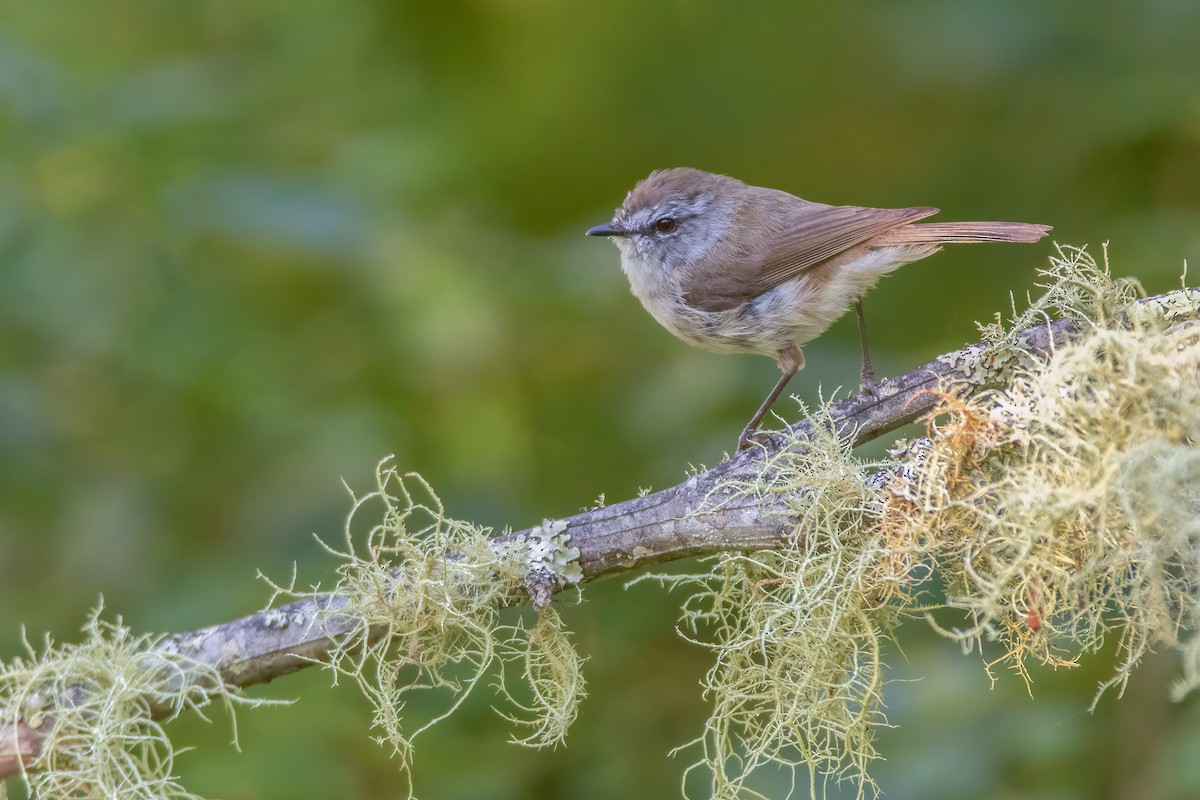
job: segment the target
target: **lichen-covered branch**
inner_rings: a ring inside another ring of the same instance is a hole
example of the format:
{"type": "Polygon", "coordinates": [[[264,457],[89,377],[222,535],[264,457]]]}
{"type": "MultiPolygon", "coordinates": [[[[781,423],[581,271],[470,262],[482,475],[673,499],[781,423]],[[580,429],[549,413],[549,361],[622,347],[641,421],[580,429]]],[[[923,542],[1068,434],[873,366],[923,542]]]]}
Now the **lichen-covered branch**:
{"type": "MultiPolygon", "coordinates": [[[[232,688],[266,682],[312,664],[333,662],[338,670],[361,677],[361,664],[354,655],[407,636],[423,654],[422,666],[436,676],[436,647],[420,637],[444,620],[427,609],[396,608],[407,596],[394,584],[409,582],[440,590],[484,574],[507,576],[488,591],[505,593],[501,603],[529,601],[542,608],[552,592],[569,582],[589,581],[690,556],[776,549],[795,544],[798,509],[794,496],[770,491],[737,491],[736,486],[770,487],[781,453],[802,451],[806,443],[833,438],[853,446],[880,437],[935,410],[952,384],[962,396],[977,388],[1005,385],[1013,369],[1048,355],[1073,337],[1081,324],[1069,315],[1002,334],[985,330],[985,341],[946,355],[884,383],[880,397],[855,395],[827,408],[821,418],[830,429],[817,430],[809,419],[780,432],[762,434],[759,444],[668,489],[491,539],[445,526],[440,510],[412,504],[387,512],[403,521],[417,508],[433,514],[439,552],[462,553],[454,569],[427,559],[408,540],[375,542],[364,559],[354,555],[352,546],[336,554],[350,562],[354,593],[317,593],[234,621],[169,637],[155,644],[155,651],[180,663],[193,663],[213,672],[232,688]],[[395,550],[420,567],[405,575],[388,574],[391,586],[379,584],[379,572],[370,568],[381,552],[395,550]],[[377,616],[361,613],[362,597],[374,596],[382,608],[377,616]]],[[[0,777],[12,775],[39,759],[43,728],[18,714],[19,722],[0,725],[0,777]]],[[[1138,301],[1139,306],[1173,323],[1197,318],[1200,290],[1182,290],[1138,301]]],[[[542,661],[533,661],[530,670],[554,671],[569,648],[553,623],[520,634],[543,648],[542,661]]],[[[481,675],[499,645],[482,631],[466,647],[481,675]]],[[[552,743],[562,731],[541,721],[522,721],[534,726],[536,744],[552,743]]],[[[151,709],[159,718],[178,711],[178,700],[161,701],[151,709]]],[[[401,753],[409,746],[403,737],[392,742],[401,753]]],[[[436,605],[443,609],[458,601],[449,599],[436,605]]],[[[372,496],[387,496],[384,487],[372,496]]]]}

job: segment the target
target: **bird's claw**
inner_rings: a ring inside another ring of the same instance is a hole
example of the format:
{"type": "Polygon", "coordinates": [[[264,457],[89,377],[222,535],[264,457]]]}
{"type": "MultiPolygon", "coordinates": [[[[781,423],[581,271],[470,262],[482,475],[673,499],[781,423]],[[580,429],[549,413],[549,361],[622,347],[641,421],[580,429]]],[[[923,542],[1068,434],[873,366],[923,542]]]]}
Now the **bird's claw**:
{"type": "Polygon", "coordinates": [[[773,432],[765,430],[757,429],[749,431],[743,431],[738,440],[737,451],[742,451],[747,449],[754,445],[765,445],[772,433],[773,432]]]}

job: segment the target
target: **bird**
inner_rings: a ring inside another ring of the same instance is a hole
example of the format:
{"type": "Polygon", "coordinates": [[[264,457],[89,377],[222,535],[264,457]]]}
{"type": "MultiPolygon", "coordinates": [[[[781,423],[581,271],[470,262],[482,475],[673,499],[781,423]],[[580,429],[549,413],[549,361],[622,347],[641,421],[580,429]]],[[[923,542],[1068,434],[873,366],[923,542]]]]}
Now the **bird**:
{"type": "Polygon", "coordinates": [[[940,211],[930,205],[895,209],[821,204],[775,189],[750,185],[732,177],[683,166],[655,171],[632,188],[609,222],[588,229],[585,235],[609,237],[615,242],[632,292],[655,320],[682,341],[710,352],[763,354],[775,358],[782,376],[739,435],[738,450],[749,447],[759,426],[792,377],[805,366],[802,347],[815,339],[853,307],[857,315],[862,357],[860,376],[863,391],[877,397],[879,390],[869,352],[862,298],[885,274],[938,252],[944,244],[998,242],[1034,243],[1048,234],[1052,226],[1015,222],[921,222],[940,211]]]}

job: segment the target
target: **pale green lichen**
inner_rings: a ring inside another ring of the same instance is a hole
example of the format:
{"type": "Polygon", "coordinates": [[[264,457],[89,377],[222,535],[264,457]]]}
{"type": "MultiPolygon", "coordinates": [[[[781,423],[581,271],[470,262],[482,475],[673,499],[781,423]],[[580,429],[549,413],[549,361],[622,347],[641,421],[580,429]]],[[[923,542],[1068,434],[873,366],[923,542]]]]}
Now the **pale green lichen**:
{"type": "Polygon", "coordinates": [[[523,562],[526,576],[525,584],[535,607],[541,609],[548,605],[555,591],[570,586],[578,585],[582,581],[583,573],[579,561],[580,550],[572,545],[567,521],[546,519],[541,525],[503,540],[498,546],[523,562]]]}
{"type": "Polygon", "coordinates": [[[527,730],[524,736],[513,735],[512,742],[536,748],[557,746],[565,741],[566,733],[576,717],[579,704],[586,696],[585,685],[582,676],[582,659],[575,649],[556,611],[550,606],[539,611],[537,621],[524,638],[510,639],[506,650],[506,662],[520,664],[522,676],[520,681],[499,682],[498,686],[518,713],[503,715],[519,728],[527,730]]]}
{"type": "Polygon", "coordinates": [[[190,660],[164,646],[164,637],[134,634],[120,621],[103,621],[97,608],[83,628],[84,640],[74,644],[58,644],[47,639],[40,651],[27,643],[28,657],[0,664],[0,721],[12,726],[14,734],[22,724],[40,736],[38,755],[22,767],[30,797],[57,800],[68,798],[129,798],[133,800],[191,800],[196,797],[179,785],[174,774],[175,750],[161,725],[167,720],[218,701],[231,713],[234,703],[263,704],[269,701],[243,699],[224,683],[215,667],[190,660]]]}
{"type": "Polygon", "coordinates": [[[1004,645],[1000,659],[1029,680],[1029,660],[1064,666],[1117,633],[1123,660],[1107,686],[1120,685],[1150,646],[1178,646],[1186,660],[1176,697],[1200,683],[1200,549],[1200,327],[1198,293],[1180,293],[1160,303],[1136,305],[1137,285],[1112,279],[1083,249],[1063,248],[1043,274],[1045,294],[1008,322],[984,327],[988,345],[966,352],[958,381],[945,384],[930,437],[896,447],[889,462],[862,462],[825,431],[833,428],[823,411],[809,415],[816,437],[789,445],[765,460],[756,479],[719,485],[706,500],[706,507],[751,493],[773,509],[785,498],[795,527],[784,548],[767,552],[726,554],[713,560],[710,573],[660,578],[695,587],[682,615],[683,635],[713,650],[716,660],[703,685],[714,706],[704,733],[695,741],[715,799],[755,796],[753,773],[761,767],[807,768],[810,792],[820,795],[828,780],[850,780],[860,795],[876,791],[868,770],[875,757],[874,732],[882,725],[883,647],[897,619],[945,606],[968,614],[969,624],[945,631],[971,650],[987,637],[1004,645]],[[1029,351],[1016,332],[1054,318],[1071,319],[1075,339],[1047,356],[1029,351]],[[950,592],[943,600],[928,597],[931,569],[939,571],[950,592]]]}
{"type": "MultiPolygon", "coordinates": [[[[966,611],[970,623],[946,631],[970,650],[986,639],[999,639],[1004,648],[998,660],[1029,680],[1027,661],[1069,666],[1117,634],[1121,660],[1115,675],[1100,688],[1123,687],[1131,671],[1152,645],[1181,647],[1185,655],[1184,676],[1175,693],[1195,687],[1200,670],[1194,638],[1200,594],[1200,509],[1197,492],[1200,482],[1200,335],[1195,294],[1181,293],[1165,303],[1134,305],[1134,284],[1115,282],[1082,251],[1070,251],[1053,265],[1047,296],[1011,323],[1014,330],[1051,311],[1075,320],[1076,336],[1037,367],[1018,369],[1005,389],[943,403],[948,419],[937,427],[914,500],[912,526],[936,549],[949,589],[948,606],[966,611]]],[[[1011,332],[997,329],[990,333],[999,346],[1012,346],[1011,332]]]]}
{"type": "MultiPolygon", "coordinates": [[[[883,716],[884,648],[899,617],[933,612],[966,615],[938,627],[970,651],[998,641],[1001,654],[987,666],[1007,665],[1031,681],[1030,663],[1069,665],[1115,636],[1122,660],[1102,689],[1122,685],[1150,647],[1175,647],[1184,660],[1175,698],[1200,686],[1200,350],[1200,292],[1186,291],[1136,305],[1137,284],[1116,281],[1083,250],[1063,248],[1044,275],[1046,292],[1026,311],[983,328],[988,345],[959,357],[960,382],[943,385],[928,437],[896,447],[885,461],[860,461],[833,434],[824,410],[809,415],[817,434],[765,457],[756,476],[715,487],[704,507],[751,498],[785,516],[792,532],[779,550],[718,555],[706,573],[659,578],[693,590],[683,609],[680,632],[714,652],[703,686],[714,707],[702,734],[693,742],[715,798],[756,797],[754,773],[771,765],[807,772],[810,792],[819,795],[828,781],[851,781],[860,796],[876,790],[869,773],[883,716]],[[1025,350],[1016,331],[1063,316],[1073,322],[1075,338],[1046,357],[1025,350]],[[931,567],[949,588],[941,602],[925,596],[931,567]]],[[[555,590],[580,582],[579,553],[564,522],[547,521],[524,535],[493,539],[489,531],[451,518],[421,478],[399,474],[387,459],[378,466],[376,490],[355,499],[340,550],[337,615],[354,628],[331,653],[333,674],[354,680],[374,706],[377,735],[409,766],[413,737],[457,708],[485,676],[494,678],[523,745],[542,747],[560,744],[585,693],[578,656],[550,599],[555,590]],[[445,712],[410,726],[402,717],[408,695],[420,690],[445,692],[445,712]],[[537,615],[502,623],[501,609],[533,596],[537,615]],[[351,534],[368,516],[367,531],[351,534]]],[[[30,726],[45,739],[25,778],[34,797],[192,798],[172,777],[174,752],[154,715],[237,700],[213,668],[184,660],[157,637],[140,637],[95,615],[81,645],[47,645],[0,670],[1,722],[30,726]]],[[[267,611],[264,622],[281,628],[303,620],[267,611]]]]}
{"type": "Polygon", "coordinates": [[[583,577],[582,569],[578,561],[580,553],[579,549],[570,544],[571,537],[568,531],[568,522],[560,520],[546,520],[541,524],[517,539],[526,541],[528,545],[528,553],[526,557],[527,567],[530,572],[540,573],[553,582],[556,588],[579,584],[583,577]]]}
{"type": "MultiPolygon", "coordinates": [[[[1112,279],[1105,247],[1104,256],[1102,265],[1084,248],[1059,245],[1057,256],[1052,258],[1048,267],[1038,271],[1042,281],[1036,285],[1045,291],[1036,298],[1027,297],[1025,311],[1017,312],[1015,297],[1012,301],[1012,316],[1006,325],[998,312],[992,323],[978,325],[985,341],[992,345],[993,353],[1013,348],[1021,349],[1014,335],[1029,327],[1056,319],[1069,319],[1079,328],[1118,324],[1130,310],[1142,292],[1138,283],[1131,279],[1112,279]]],[[[1038,360],[1022,359],[1026,366],[1036,365],[1038,360]]]]}
{"type": "MultiPolygon", "coordinates": [[[[329,614],[354,622],[354,631],[339,640],[328,662],[335,675],[352,679],[373,706],[377,741],[391,747],[407,773],[414,738],[458,709],[485,677],[496,675],[502,695],[522,698],[507,716],[530,731],[513,741],[538,748],[561,742],[585,694],[580,659],[552,608],[540,608],[534,625],[501,623],[500,611],[519,602],[525,589],[548,584],[555,588],[579,579],[576,550],[570,546],[565,524],[549,522],[527,536],[494,541],[487,529],[450,518],[429,485],[417,475],[399,473],[388,458],[378,465],[375,491],[353,499],[341,549],[327,547],[341,562],[335,593],[346,601],[329,614]],[[408,696],[417,691],[439,691],[447,697],[443,712],[410,725],[403,717],[408,696]],[[504,666],[519,664],[529,692],[504,685],[504,666]],[[367,531],[354,531],[364,517],[368,518],[367,531]]],[[[304,596],[277,586],[280,594],[304,596]]]]}
{"type": "MultiPolygon", "coordinates": [[[[867,768],[875,757],[874,732],[886,722],[882,714],[883,663],[881,651],[903,604],[891,601],[906,593],[913,554],[902,542],[890,541],[878,525],[885,494],[866,479],[887,464],[859,460],[821,424],[815,424],[816,436],[803,442],[794,442],[764,461],[757,479],[719,486],[709,501],[729,502],[747,494],[783,500],[795,532],[780,550],[726,554],[713,559],[711,572],[694,576],[655,576],[668,583],[692,585],[694,593],[683,608],[682,633],[713,651],[715,661],[704,682],[705,693],[714,704],[703,734],[690,745],[702,753],[695,765],[710,772],[713,798],[757,797],[751,775],[761,767],[807,768],[812,792],[829,779],[854,782],[860,795],[874,789],[867,768]]],[[[813,422],[828,421],[814,414],[813,422]]]]}
{"type": "Polygon", "coordinates": [[[957,382],[976,386],[1003,387],[1019,372],[1037,371],[1044,360],[1042,356],[1032,352],[1022,343],[1019,334],[1027,329],[1062,319],[1070,320],[1075,326],[1086,326],[1116,318],[1130,309],[1139,289],[1137,283],[1129,280],[1113,281],[1106,260],[1101,268],[1084,248],[1058,246],[1058,257],[1052,259],[1048,268],[1040,271],[1042,282],[1036,285],[1045,290],[1038,298],[1028,298],[1025,311],[1017,312],[1015,298],[1012,299],[1012,315],[1007,325],[999,312],[991,323],[978,325],[984,343],[941,356],[937,360],[950,367],[957,382]]]}

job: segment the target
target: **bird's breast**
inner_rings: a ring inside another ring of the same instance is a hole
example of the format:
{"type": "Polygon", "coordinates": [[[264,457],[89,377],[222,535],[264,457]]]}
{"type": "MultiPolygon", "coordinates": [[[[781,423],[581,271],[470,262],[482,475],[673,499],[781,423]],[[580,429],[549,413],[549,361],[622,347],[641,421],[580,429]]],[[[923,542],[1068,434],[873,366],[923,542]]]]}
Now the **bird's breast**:
{"type": "Polygon", "coordinates": [[[779,325],[778,310],[773,304],[764,304],[759,297],[728,310],[712,312],[695,308],[685,303],[680,292],[667,292],[640,294],[634,290],[645,308],[657,322],[678,338],[698,348],[717,353],[758,353],[773,355],[787,345],[790,332],[779,325]]]}

